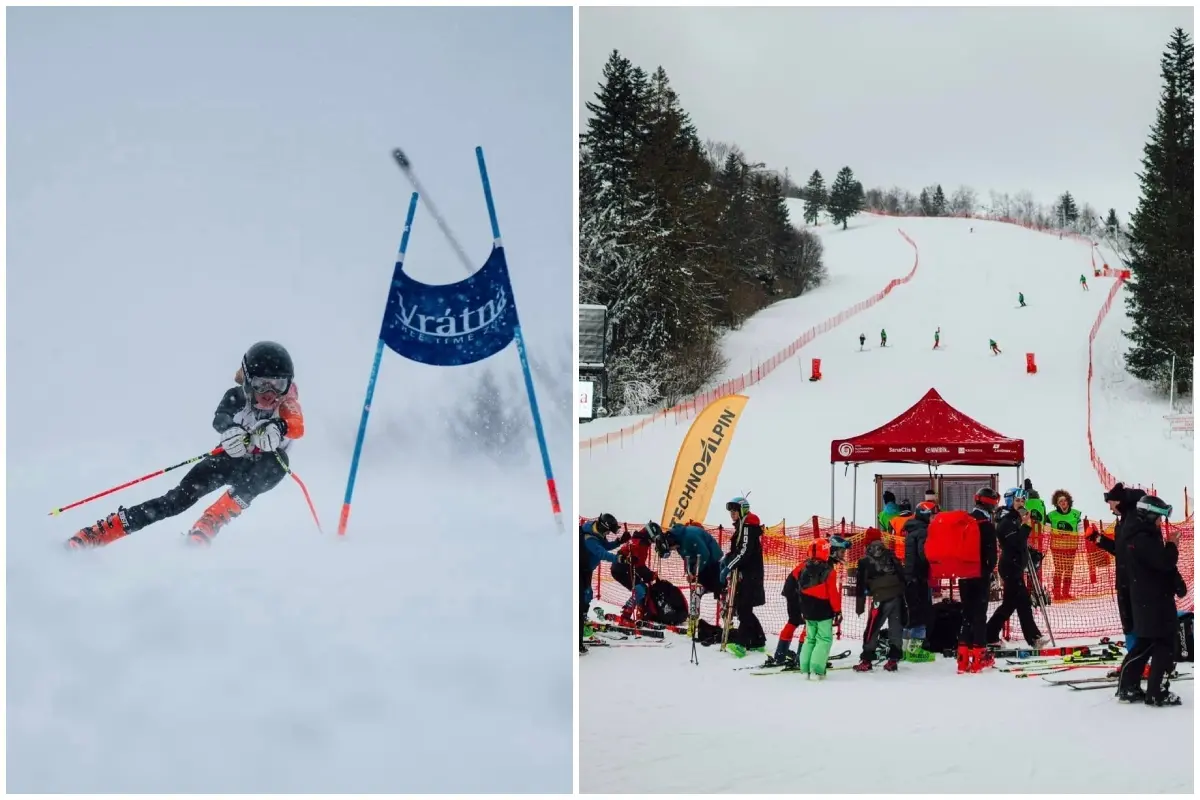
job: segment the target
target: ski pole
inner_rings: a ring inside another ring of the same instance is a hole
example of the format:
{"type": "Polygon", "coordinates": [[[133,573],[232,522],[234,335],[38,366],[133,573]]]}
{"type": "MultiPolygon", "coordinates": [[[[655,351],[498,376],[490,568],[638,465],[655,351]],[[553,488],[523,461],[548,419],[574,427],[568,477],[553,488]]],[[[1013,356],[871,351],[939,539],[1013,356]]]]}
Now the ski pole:
{"type": "Polygon", "coordinates": [[[323,530],[313,503],[309,493],[305,485],[298,475],[285,463],[278,453],[275,453],[277,460],[280,465],[295,481],[301,489],[319,533],[323,534],[323,530]]]}
{"type": "Polygon", "coordinates": [[[199,461],[206,457],[219,454],[224,451],[220,446],[210,451],[196,456],[172,466],[167,467],[120,485],[54,510],[49,512],[49,516],[56,516],[62,512],[100,498],[171,471],[199,461]]]}

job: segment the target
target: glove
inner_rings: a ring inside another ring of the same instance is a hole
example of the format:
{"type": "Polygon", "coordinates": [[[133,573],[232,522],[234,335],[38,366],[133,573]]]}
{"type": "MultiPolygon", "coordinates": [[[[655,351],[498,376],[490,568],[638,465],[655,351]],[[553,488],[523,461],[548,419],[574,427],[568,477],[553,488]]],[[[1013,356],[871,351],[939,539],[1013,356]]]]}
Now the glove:
{"type": "Polygon", "coordinates": [[[623,564],[630,564],[630,557],[628,553],[624,552],[618,552],[617,557],[618,563],[623,564]]]}
{"type": "Polygon", "coordinates": [[[632,539],[632,535],[627,531],[626,531],[619,537],[619,541],[623,544],[628,542],[632,539]]]}
{"type": "Polygon", "coordinates": [[[1100,538],[1100,533],[1094,530],[1086,536],[1086,539],[1094,544],[1098,542],[1100,538]]]}
{"type": "Polygon", "coordinates": [[[225,453],[234,458],[240,458],[246,456],[249,435],[245,429],[240,426],[235,425],[224,432],[221,437],[221,446],[225,453]]]}
{"type": "Polygon", "coordinates": [[[720,570],[719,577],[719,582],[722,584],[726,584],[730,573],[729,566],[723,565],[720,570]]]}
{"type": "Polygon", "coordinates": [[[272,419],[253,432],[250,439],[252,446],[264,452],[273,452],[279,447],[283,440],[282,427],[278,421],[272,419]]]}
{"type": "Polygon", "coordinates": [[[833,622],[834,626],[840,626],[842,622],[842,616],[841,612],[836,612],[833,618],[833,622]]]}

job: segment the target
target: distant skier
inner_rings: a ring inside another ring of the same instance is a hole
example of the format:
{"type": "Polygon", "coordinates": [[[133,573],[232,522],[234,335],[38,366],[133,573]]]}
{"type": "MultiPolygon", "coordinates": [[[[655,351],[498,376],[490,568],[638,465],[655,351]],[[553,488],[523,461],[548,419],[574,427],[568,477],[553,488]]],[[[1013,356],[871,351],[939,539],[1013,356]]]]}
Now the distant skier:
{"type": "Polygon", "coordinates": [[[864,350],[865,344],[866,339],[865,334],[860,334],[859,340],[860,342],[860,351],[864,350]]]}
{"type": "Polygon", "coordinates": [[[940,325],[935,332],[934,337],[934,342],[933,349],[939,349],[940,345],[940,325]]]}
{"type": "Polygon", "coordinates": [[[881,347],[887,347],[887,337],[886,330],[881,330],[881,347]]]}
{"type": "Polygon", "coordinates": [[[989,339],[989,347],[993,354],[993,355],[997,355],[1002,354],[995,340],[989,339]]]}
{"type": "Polygon", "coordinates": [[[1027,306],[1026,305],[1023,293],[1019,292],[1018,299],[1019,303],[1019,307],[1023,308],[1027,306]]]}
{"type": "Polygon", "coordinates": [[[304,420],[294,379],[293,362],[285,347],[273,342],[258,342],[247,350],[233,380],[238,384],[225,392],[214,414],[213,427],[221,436],[221,452],[205,457],[185,474],[178,486],[161,496],[129,508],[119,507],[117,512],[78,532],[65,545],[70,549],[104,546],[159,521],[181,514],[204,496],[223,486],[229,487],[196,521],[187,534],[189,543],[208,544],[224,526],[242,513],[256,497],[273,489],[285,477],[288,464],[287,448],[304,434],[304,420]]]}
{"type": "Polygon", "coordinates": [[[1089,291],[1087,282],[1086,275],[1082,274],[1081,273],[1079,281],[1083,290],[1085,291],[1089,291]]]}

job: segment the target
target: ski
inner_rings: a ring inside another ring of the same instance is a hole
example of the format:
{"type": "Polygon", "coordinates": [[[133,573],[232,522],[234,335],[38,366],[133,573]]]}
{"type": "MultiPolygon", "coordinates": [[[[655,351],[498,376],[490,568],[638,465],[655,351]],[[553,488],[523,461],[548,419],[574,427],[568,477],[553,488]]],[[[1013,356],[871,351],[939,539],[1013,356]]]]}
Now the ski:
{"type": "Polygon", "coordinates": [[[1028,678],[1049,675],[1080,669],[1109,669],[1111,664],[1071,664],[1026,671],[1017,670],[1012,672],[1014,678],[1028,678]]]}
{"type": "MultiPolygon", "coordinates": [[[[639,629],[645,629],[659,631],[668,631],[682,635],[687,635],[687,631],[685,627],[676,625],[671,625],[645,620],[636,620],[633,625],[639,629]]],[[[617,623],[621,623],[621,616],[610,612],[606,612],[602,607],[597,606],[592,611],[599,620],[617,623]]]]}
{"type": "Polygon", "coordinates": [[[628,640],[624,637],[611,639],[594,637],[584,640],[584,644],[589,646],[606,647],[628,647],[633,648],[656,647],[671,647],[673,643],[659,640],[628,640]]]}
{"type": "MultiPolygon", "coordinates": [[[[1104,682],[1075,681],[1066,683],[1071,689],[1081,691],[1097,689],[1111,688],[1116,689],[1119,685],[1119,681],[1115,679],[1111,679],[1104,682]]],[[[1165,680],[1172,683],[1182,681],[1189,681],[1193,680],[1193,675],[1189,673],[1165,680]]]]}
{"type": "MultiPolygon", "coordinates": [[[[797,666],[783,665],[758,665],[754,667],[743,667],[733,668],[736,670],[751,670],[749,674],[762,676],[769,675],[777,675],[801,672],[797,666]]],[[[833,662],[845,659],[851,655],[851,651],[847,650],[835,655],[829,656],[827,660],[827,670],[833,668],[833,662]]]]}
{"type": "Polygon", "coordinates": [[[591,625],[594,630],[610,632],[617,632],[637,637],[642,637],[654,639],[665,639],[665,633],[659,630],[630,628],[625,626],[599,622],[591,625]]]}
{"type": "Polygon", "coordinates": [[[1059,647],[1036,649],[1000,649],[992,650],[991,654],[996,658],[1008,658],[1027,659],[1042,657],[1065,656],[1074,654],[1085,655],[1090,654],[1091,646],[1083,645],[1084,646],[1059,647]]]}

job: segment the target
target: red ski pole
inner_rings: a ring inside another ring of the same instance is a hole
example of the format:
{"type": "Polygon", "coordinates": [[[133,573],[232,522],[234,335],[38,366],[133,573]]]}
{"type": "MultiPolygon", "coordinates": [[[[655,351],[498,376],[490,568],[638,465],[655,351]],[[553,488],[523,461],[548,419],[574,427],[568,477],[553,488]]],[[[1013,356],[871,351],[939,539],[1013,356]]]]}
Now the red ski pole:
{"type": "Polygon", "coordinates": [[[295,481],[301,489],[319,533],[323,534],[323,530],[320,524],[318,516],[306,486],[300,478],[283,460],[277,453],[276,455],[277,460],[280,465],[295,481]]]}
{"type": "Polygon", "coordinates": [[[62,512],[97,499],[179,468],[196,462],[208,456],[220,454],[223,450],[220,446],[212,450],[194,457],[175,465],[167,467],[120,485],[62,507],[51,511],[48,515],[55,516],[62,512]]]}

